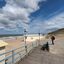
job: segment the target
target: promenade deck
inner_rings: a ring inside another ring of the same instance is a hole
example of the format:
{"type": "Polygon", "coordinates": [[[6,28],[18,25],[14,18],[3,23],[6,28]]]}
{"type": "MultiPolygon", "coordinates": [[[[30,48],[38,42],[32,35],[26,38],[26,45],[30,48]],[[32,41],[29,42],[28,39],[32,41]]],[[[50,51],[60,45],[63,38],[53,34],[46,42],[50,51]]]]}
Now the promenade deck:
{"type": "Polygon", "coordinates": [[[31,53],[27,56],[21,60],[17,63],[15,64],[64,64],[64,57],[59,56],[46,51],[45,52],[39,49],[42,47],[38,47],[34,49],[33,49],[31,53]]]}

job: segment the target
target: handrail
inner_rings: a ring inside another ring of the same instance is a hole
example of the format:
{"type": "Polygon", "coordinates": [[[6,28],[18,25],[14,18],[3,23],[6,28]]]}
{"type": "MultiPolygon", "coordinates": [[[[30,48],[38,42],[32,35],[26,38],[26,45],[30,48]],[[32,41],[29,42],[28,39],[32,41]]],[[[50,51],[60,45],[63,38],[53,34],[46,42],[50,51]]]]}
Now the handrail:
{"type": "MultiPolygon", "coordinates": [[[[7,54],[10,53],[8,56],[5,57],[4,59],[0,60],[0,62],[4,61],[4,60],[7,60],[7,64],[9,64],[9,62],[11,62],[10,64],[12,63],[13,64],[15,63],[15,59],[21,57],[24,55],[24,56],[29,53],[30,50],[34,48],[33,44],[35,44],[36,47],[37,47],[37,45],[35,41],[34,43],[27,44],[27,50],[29,50],[29,51],[26,52],[26,50],[25,50],[25,45],[17,48],[12,49],[12,50],[8,51],[5,52],[5,53],[0,54],[0,56],[5,55],[7,54]],[[9,59],[12,59],[8,62],[9,59]],[[25,52],[25,53],[22,53],[22,52],[25,52]],[[22,48],[24,48],[23,50],[22,48]],[[32,47],[32,48],[31,48],[32,47]],[[19,55],[20,55],[20,56],[19,55]],[[17,56],[17,57],[16,57],[17,56]],[[18,56],[19,56],[19,57],[18,56]]],[[[21,59],[21,58],[20,59],[21,59]]],[[[17,60],[16,61],[17,61],[17,60]]]]}
{"type": "Polygon", "coordinates": [[[13,50],[7,51],[4,53],[0,54],[0,56],[11,52],[21,48],[25,46],[22,46],[22,47],[11,49],[13,50]]]}

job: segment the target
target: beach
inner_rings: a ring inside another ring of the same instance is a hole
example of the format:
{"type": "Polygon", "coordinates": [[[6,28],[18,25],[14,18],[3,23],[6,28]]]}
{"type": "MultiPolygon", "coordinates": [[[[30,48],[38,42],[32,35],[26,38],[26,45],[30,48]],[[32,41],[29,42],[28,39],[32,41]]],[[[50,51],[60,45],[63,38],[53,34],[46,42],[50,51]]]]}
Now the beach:
{"type": "MultiPolygon", "coordinates": [[[[50,53],[55,54],[64,55],[64,35],[60,34],[62,35],[56,35],[55,38],[54,45],[50,45],[49,46],[50,48],[50,53]]],[[[6,38],[7,37],[3,38],[0,39],[8,43],[8,46],[6,46],[6,51],[11,50],[15,48],[18,48],[24,45],[25,45],[24,38],[23,36],[19,37],[8,37],[6,38]]],[[[33,42],[37,42],[41,45],[45,44],[48,40],[48,43],[51,44],[51,40],[49,36],[49,38],[42,37],[40,40],[40,44],[39,41],[39,37],[33,37],[35,39],[32,39],[32,37],[29,37],[28,38],[26,41],[27,44],[29,44],[33,42]]]]}
{"type": "MultiPolygon", "coordinates": [[[[24,45],[25,46],[24,36],[18,36],[10,37],[12,36],[8,37],[4,37],[0,38],[0,40],[2,40],[8,43],[8,45],[6,47],[6,51],[11,50],[15,48],[18,48],[24,45]]],[[[39,36],[28,36],[26,40],[26,44],[29,44],[33,42],[39,42],[39,38],[39,36]]],[[[40,37],[42,40],[43,38],[44,37],[40,37]]]]}

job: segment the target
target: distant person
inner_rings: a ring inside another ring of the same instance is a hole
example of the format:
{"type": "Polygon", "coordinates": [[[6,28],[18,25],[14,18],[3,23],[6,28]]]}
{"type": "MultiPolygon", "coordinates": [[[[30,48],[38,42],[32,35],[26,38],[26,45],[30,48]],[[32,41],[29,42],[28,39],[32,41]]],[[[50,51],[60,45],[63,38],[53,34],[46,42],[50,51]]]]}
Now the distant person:
{"type": "Polygon", "coordinates": [[[53,46],[54,44],[55,37],[53,36],[51,36],[51,39],[53,46]]]}

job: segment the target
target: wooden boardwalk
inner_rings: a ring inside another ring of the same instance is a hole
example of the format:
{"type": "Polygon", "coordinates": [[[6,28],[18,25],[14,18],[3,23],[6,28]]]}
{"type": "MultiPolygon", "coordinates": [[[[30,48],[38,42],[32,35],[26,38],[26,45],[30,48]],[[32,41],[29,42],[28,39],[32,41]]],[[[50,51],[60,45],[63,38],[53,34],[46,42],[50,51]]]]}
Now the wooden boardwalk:
{"type": "Polygon", "coordinates": [[[15,64],[64,64],[64,57],[58,56],[51,53],[45,51],[45,52],[39,49],[42,47],[38,47],[33,50],[32,51],[28,56],[21,60],[17,63],[15,64]]]}

